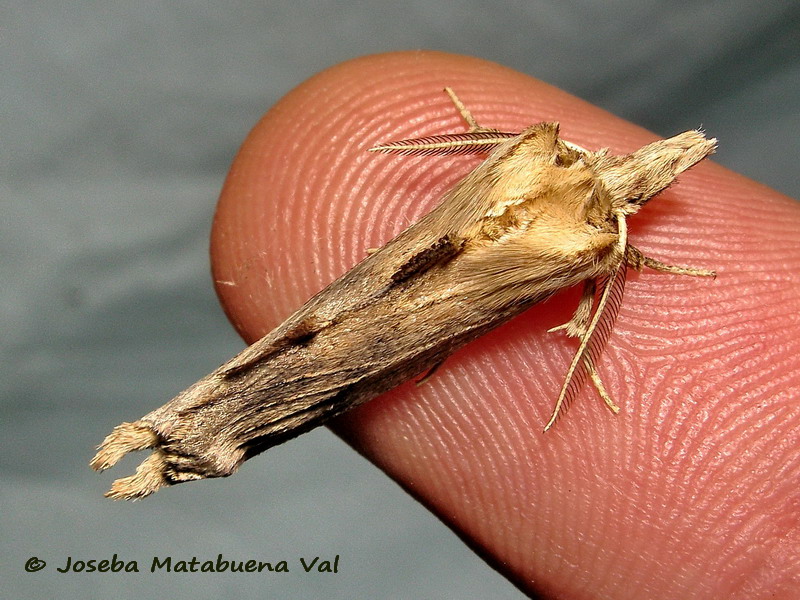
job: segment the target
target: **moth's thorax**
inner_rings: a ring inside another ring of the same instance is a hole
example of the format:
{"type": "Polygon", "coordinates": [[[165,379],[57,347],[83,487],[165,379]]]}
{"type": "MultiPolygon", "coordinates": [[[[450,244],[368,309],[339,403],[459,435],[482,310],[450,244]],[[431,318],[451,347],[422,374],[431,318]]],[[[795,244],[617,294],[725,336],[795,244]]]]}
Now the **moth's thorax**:
{"type": "Polygon", "coordinates": [[[543,160],[524,171],[508,171],[501,177],[488,195],[490,199],[486,212],[480,220],[479,238],[494,240],[536,226],[537,220],[543,219],[549,222],[560,222],[568,226],[588,223],[604,231],[615,231],[611,200],[599,183],[592,169],[580,161],[567,166],[558,165],[549,160],[543,160]]]}
{"type": "Polygon", "coordinates": [[[584,217],[586,222],[595,228],[605,232],[617,232],[617,222],[615,212],[616,207],[612,197],[607,192],[599,181],[595,181],[594,189],[587,201],[585,207],[584,217]]]}

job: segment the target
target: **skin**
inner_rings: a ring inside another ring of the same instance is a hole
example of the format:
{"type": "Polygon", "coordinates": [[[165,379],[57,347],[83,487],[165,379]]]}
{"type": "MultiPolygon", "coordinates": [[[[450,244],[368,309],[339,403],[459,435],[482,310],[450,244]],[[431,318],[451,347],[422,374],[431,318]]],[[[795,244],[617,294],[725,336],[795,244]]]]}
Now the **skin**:
{"type": "MultiPolygon", "coordinates": [[[[578,301],[579,289],[568,290],[456,353],[421,388],[407,383],[336,421],[335,431],[419,499],[487,560],[528,594],[562,598],[795,598],[800,588],[800,334],[800,280],[800,204],[705,160],[629,220],[631,243],[664,262],[717,269],[717,280],[631,271],[617,326],[597,370],[623,412],[613,417],[589,386],[551,432],[541,433],[577,342],[545,330],[568,320],[578,301]]],[[[400,157],[367,153],[366,149],[380,142],[466,129],[441,88],[452,86],[481,125],[513,131],[542,120],[560,121],[562,137],[586,148],[625,153],[656,139],[654,135],[546,84],[488,61],[434,52],[406,52],[372,56],[340,64],[306,81],[283,98],[255,127],[240,150],[222,192],[212,234],[212,262],[218,293],[231,320],[248,343],[264,335],[324,286],[435,206],[440,196],[479,162],[477,157],[400,157]]]]}

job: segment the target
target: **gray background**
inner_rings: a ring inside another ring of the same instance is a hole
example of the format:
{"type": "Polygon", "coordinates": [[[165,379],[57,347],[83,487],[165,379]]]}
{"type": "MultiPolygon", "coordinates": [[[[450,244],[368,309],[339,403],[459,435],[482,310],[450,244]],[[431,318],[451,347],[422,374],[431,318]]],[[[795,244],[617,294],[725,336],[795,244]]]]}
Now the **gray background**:
{"type": "MultiPolygon", "coordinates": [[[[113,503],[100,497],[113,477],[92,475],[87,466],[93,447],[119,420],[134,418],[166,400],[243,347],[218,307],[208,274],[207,239],[215,200],[235,151],[256,119],[289,89],[328,65],[364,54],[397,49],[432,48],[481,56],[532,74],[664,135],[701,124],[722,142],[716,160],[791,195],[797,194],[800,9],[793,2],[534,2],[330,1],[109,2],[1,2],[2,86],[0,278],[0,444],[0,584],[3,598],[268,598],[519,598],[519,592],[475,557],[447,528],[324,428],[269,452],[231,479],[181,487],[136,504],[113,503]],[[294,570],[284,575],[60,574],[55,571],[67,558],[108,558],[115,553],[147,570],[152,556],[284,559],[341,554],[340,575],[306,575],[294,570]],[[32,555],[49,562],[44,572],[26,574],[22,565],[32,555]]],[[[131,469],[138,458],[122,464],[117,473],[131,469]]]]}

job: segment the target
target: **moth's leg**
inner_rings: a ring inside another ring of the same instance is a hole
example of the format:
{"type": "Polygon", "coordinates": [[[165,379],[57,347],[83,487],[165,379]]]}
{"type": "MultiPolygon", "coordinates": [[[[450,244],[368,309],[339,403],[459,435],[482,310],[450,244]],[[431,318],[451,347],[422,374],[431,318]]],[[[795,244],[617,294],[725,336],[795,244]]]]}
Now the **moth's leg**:
{"type": "Polygon", "coordinates": [[[585,332],[581,337],[581,342],[568,370],[558,398],[550,418],[543,430],[549,430],[560,415],[567,410],[581,388],[587,377],[593,381],[609,407],[616,406],[605,391],[600,380],[593,367],[602,352],[611,333],[621,305],[628,265],[627,258],[630,248],[627,244],[627,227],[624,213],[616,213],[619,235],[615,248],[619,257],[619,261],[604,283],[594,312],[585,332]]]}
{"type": "Polygon", "coordinates": [[[565,331],[566,335],[570,337],[582,337],[587,331],[591,316],[596,290],[596,281],[592,279],[585,281],[581,298],[577,307],[572,317],[568,322],[556,327],[549,329],[548,332],[565,331]]]}
{"type": "Polygon", "coordinates": [[[591,380],[601,397],[612,411],[616,413],[619,409],[605,389],[593,365],[599,357],[611,333],[621,303],[625,282],[627,266],[624,257],[615,272],[610,275],[609,280],[604,283],[597,306],[587,327],[580,337],[581,343],[568,370],[565,380],[549,421],[545,426],[544,432],[551,428],[559,416],[568,409],[587,377],[591,380]]]}
{"type": "Polygon", "coordinates": [[[420,379],[416,380],[415,385],[420,386],[426,383],[432,377],[445,361],[446,360],[442,360],[429,369],[420,379]]]}
{"type": "Polygon", "coordinates": [[[491,128],[486,128],[479,125],[471,113],[450,87],[445,87],[444,90],[451,100],[463,119],[468,125],[470,133],[481,132],[487,132],[496,133],[500,130],[491,128]]]}
{"type": "Polygon", "coordinates": [[[589,358],[587,358],[584,363],[588,372],[588,374],[595,388],[600,396],[608,407],[614,414],[618,414],[620,410],[606,390],[594,366],[589,358]]]}
{"type": "MultiPolygon", "coordinates": [[[[583,339],[587,333],[592,314],[592,309],[596,291],[597,283],[594,279],[585,281],[582,297],[576,310],[569,322],[549,330],[550,332],[565,330],[566,335],[570,337],[577,337],[583,339]]],[[[612,412],[617,414],[620,410],[606,390],[589,356],[583,362],[592,383],[600,396],[612,412]]]]}
{"type": "Polygon", "coordinates": [[[630,267],[640,271],[645,267],[658,271],[675,274],[703,277],[716,277],[716,271],[705,269],[687,266],[673,265],[666,264],[656,259],[646,256],[639,250],[632,246],[628,247],[627,263],[630,267]]]}

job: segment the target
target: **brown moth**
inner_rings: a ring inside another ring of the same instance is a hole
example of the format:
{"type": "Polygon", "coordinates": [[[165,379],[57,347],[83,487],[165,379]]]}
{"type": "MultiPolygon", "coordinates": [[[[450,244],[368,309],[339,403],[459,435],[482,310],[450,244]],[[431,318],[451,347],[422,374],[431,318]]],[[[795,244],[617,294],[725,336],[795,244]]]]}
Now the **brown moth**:
{"type": "Polygon", "coordinates": [[[439,206],[320,292],[273,331],[163,406],[136,421],[118,425],[100,446],[90,465],[98,471],[114,466],[127,451],[153,449],[133,475],[115,481],[107,496],[116,499],[140,499],[165,486],[192,480],[231,475],[246,460],[268,448],[307,431],[423,372],[430,373],[458,348],[564,288],[583,282],[584,293],[570,322],[557,328],[580,341],[545,431],[550,428],[589,378],[612,411],[619,411],[594,370],[618,314],[628,267],[699,276],[714,276],[713,271],[667,265],[644,255],[628,243],[626,220],[681,173],[714,152],[716,141],[695,130],[652,143],[626,156],[609,155],[606,150],[592,152],[560,139],[556,123],[537,123],[517,135],[480,127],[452,91],[445,89],[469,126],[468,132],[386,143],[372,151],[415,155],[489,153],[489,157],[446,194],[439,206]]]}

